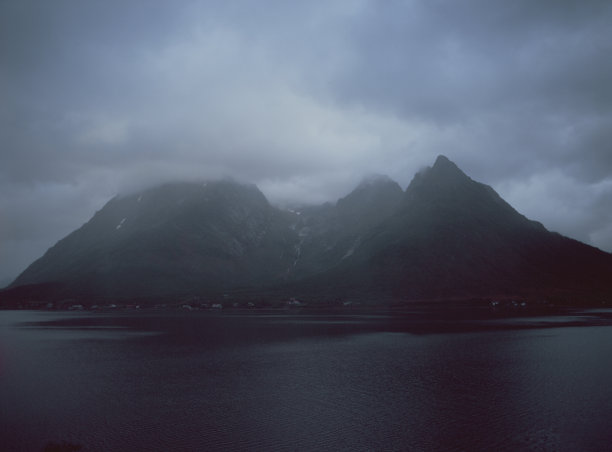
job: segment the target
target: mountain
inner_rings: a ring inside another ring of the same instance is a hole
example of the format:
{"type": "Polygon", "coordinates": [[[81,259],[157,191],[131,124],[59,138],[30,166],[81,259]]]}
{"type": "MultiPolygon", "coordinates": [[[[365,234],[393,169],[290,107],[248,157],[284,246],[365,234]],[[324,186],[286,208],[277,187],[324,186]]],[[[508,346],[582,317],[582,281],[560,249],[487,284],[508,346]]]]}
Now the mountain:
{"type": "Polygon", "coordinates": [[[301,297],[313,300],[359,299],[365,302],[504,297],[515,297],[576,303],[608,300],[612,294],[612,255],[549,231],[544,226],[521,215],[488,186],[472,180],[447,158],[439,155],[433,166],[417,173],[405,191],[387,176],[372,176],[361,183],[352,193],[334,203],[288,211],[271,206],[257,187],[228,181],[168,184],[131,195],[112,198],[90,221],[63,239],[27,268],[0,296],[4,299],[53,299],[72,298],[84,300],[179,299],[190,297],[216,297],[228,294],[264,298],[301,297]]]}
{"type": "Polygon", "coordinates": [[[351,256],[360,243],[361,237],[370,229],[377,226],[394,214],[403,196],[403,191],[399,185],[387,177],[376,175],[366,179],[346,197],[339,199],[335,205],[328,204],[302,209],[296,217],[292,227],[298,234],[299,239],[296,248],[296,259],[289,273],[292,280],[298,280],[313,275],[317,275],[334,268],[351,256]]]}
{"type": "Polygon", "coordinates": [[[272,207],[257,188],[227,181],[199,184],[169,184],[128,196],[113,198],[84,225],[60,241],[18,277],[11,287],[51,282],[58,283],[61,295],[94,298],[185,295],[207,291],[222,291],[227,288],[262,285],[282,278],[286,268],[293,259],[290,253],[284,253],[296,242],[296,235],[289,227],[289,221],[282,212],[272,207]]]}
{"type": "Polygon", "coordinates": [[[393,299],[428,299],[513,296],[540,299],[556,299],[577,301],[596,298],[607,299],[612,293],[612,255],[547,230],[540,223],[528,220],[509,205],[489,186],[473,181],[446,157],[440,155],[433,166],[417,174],[405,191],[401,204],[394,214],[360,238],[360,245],[354,252],[351,260],[337,267],[327,277],[325,284],[340,285],[339,291],[371,294],[376,297],[384,296],[393,299]]]}

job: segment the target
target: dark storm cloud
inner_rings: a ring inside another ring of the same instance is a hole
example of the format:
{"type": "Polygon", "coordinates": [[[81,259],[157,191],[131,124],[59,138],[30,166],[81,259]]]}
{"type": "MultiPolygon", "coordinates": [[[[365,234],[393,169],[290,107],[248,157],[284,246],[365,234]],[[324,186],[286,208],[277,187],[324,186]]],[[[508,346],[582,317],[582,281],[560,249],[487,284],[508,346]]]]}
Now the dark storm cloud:
{"type": "Polygon", "coordinates": [[[564,233],[612,251],[612,152],[610,148],[612,124],[612,4],[606,1],[341,1],[331,2],[97,1],[57,0],[52,2],[17,0],[0,4],[0,194],[0,279],[12,276],[64,235],[85,221],[113,194],[166,180],[229,176],[257,183],[270,198],[281,203],[293,200],[320,202],[342,196],[368,172],[386,173],[406,186],[417,169],[432,163],[438,153],[446,154],[475,179],[491,184],[522,213],[564,233]]]}

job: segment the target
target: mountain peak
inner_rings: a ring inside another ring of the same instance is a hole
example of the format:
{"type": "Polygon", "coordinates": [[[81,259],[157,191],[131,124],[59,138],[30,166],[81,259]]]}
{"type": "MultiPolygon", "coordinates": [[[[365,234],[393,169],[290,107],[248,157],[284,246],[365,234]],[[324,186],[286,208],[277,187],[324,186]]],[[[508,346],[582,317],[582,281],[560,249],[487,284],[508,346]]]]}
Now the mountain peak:
{"type": "Polygon", "coordinates": [[[406,190],[409,191],[425,187],[456,187],[459,185],[463,185],[467,182],[473,182],[458,166],[444,155],[439,155],[432,167],[428,167],[416,174],[406,190]]]}
{"type": "Polygon", "coordinates": [[[444,155],[440,154],[441,155],[438,155],[434,163],[433,167],[436,168],[445,167],[452,168],[456,168],[458,169],[457,165],[444,155]]]}
{"type": "Polygon", "coordinates": [[[453,162],[444,155],[439,155],[436,160],[431,170],[434,174],[446,177],[452,176],[457,177],[467,178],[467,175],[453,162]]]}
{"type": "Polygon", "coordinates": [[[345,217],[349,217],[369,224],[377,222],[381,219],[389,215],[395,210],[403,195],[403,191],[399,184],[387,176],[376,174],[366,178],[348,195],[338,200],[336,206],[341,216],[345,217]]]}
{"type": "Polygon", "coordinates": [[[398,183],[393,180],[388,176],[379,174],[371,174],[373,175],[366,176],[356,188],[348,195],[338,200],[337,204],[339,205],[356,202],[359,203],[367,202],[367,200],[373,200],[377,198],[401,196],[402,190],[398,183]]]}

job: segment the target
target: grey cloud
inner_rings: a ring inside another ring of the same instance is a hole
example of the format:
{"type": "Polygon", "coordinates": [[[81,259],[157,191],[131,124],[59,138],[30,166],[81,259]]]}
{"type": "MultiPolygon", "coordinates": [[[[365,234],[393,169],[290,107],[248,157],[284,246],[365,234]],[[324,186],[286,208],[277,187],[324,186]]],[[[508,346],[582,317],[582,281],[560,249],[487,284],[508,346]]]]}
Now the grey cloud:
{"type": "Polygon", "coordinates": [[[605,2],[408,2],[396,9],[374,1],[353,30],[356,45],[354,62],[336,82],[333,91],[348,99],[390,108],[400,114],[421,116],[430,115],[435,119],[455,120],[476,110],[516,108],[516,104],[580,107],[576,102],[585,102],[589,107],[600,106],[610,109],[610,91],[607,87],[611,68],[608,56],[612,48],[609,21],[611,6],[605,2]]]}

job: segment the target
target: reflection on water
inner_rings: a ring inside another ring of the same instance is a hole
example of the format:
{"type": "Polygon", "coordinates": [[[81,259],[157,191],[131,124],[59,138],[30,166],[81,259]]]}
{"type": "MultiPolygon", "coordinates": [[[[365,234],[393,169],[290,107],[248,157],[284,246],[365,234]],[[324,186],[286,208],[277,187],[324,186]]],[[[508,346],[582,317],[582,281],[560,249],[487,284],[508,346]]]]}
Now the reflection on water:
{"type": "Polygon", "coordinates": [[[153,313],[134,315],[108,315],[81,313],[0,312],[0,437],[6,450],[39,450],[50,441],[82,444],[86,450],[593,450],[607,450],[612,441],[612,364],[612,328],[608,326],[486,330],[480,322],[453,334],[424,328],[422,323],[387,316],[213,315],[206,313],[153,313]]]}

